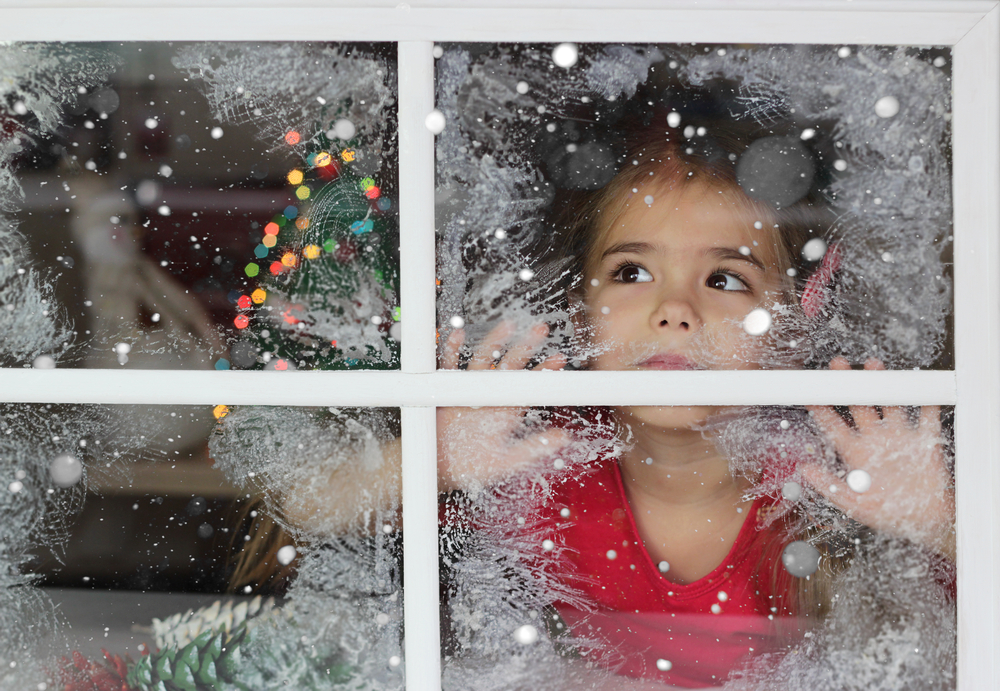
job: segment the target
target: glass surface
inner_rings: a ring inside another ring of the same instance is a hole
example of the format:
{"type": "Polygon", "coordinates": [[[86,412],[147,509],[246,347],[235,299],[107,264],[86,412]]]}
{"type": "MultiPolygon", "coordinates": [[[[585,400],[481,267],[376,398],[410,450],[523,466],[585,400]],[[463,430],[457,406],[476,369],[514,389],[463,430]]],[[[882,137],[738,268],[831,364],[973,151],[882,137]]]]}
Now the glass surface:
{"type": "Polygon", "coordinates": [[[1,241],[13,258],[2,270],[30,275],[39,289],[6,295],[11,330],[26,335],[28,342],[1,362],[8,366],[177,369],[386,369],[398,367],[399,335],[395,48],[394,44],[253,43],[18,44],[4,47],[5,73],[5,179],[0,204],[9,215],[1,241]],[[61,316],[56,333],[31,335],[30,329],[43,329],[35,312],[61,316]],[[16,226],[25,242],[10,233],[16,226]]]}
{"type": "Polygon", "coordinates": [[[2,404],[0,432],[4,450],[0,504],[0,561],[4,568],[1,688],[182,688],[192,673],[199,689],[232,688],[394,689],[403,687],[399,413],[397,409],[321,409],[241,406],[208,408],[2,404]]]}
{"type": "Polygon", "coordinates": [[[439,484],[446,492],[440,518],[445,688],[701,688],[752,689],[819,688],[954,688],[956,671],[955,570],[952,410],[856,407],[644,408],[590,409],[439,408],[439,484]]]}
{"type": "Polygon", "coordinates": [[[445,357],[444,368],[471,360],[472,368],[531,368],[556,355],[546,366],[605,369],[667,369],[826,368],[837,355],[857,366],[874,357],[890,369],[951,368],[951,291],[950,50],[876,46],[537,44],[448,44],[436,48],[437,106],[442,118],[428,123],[437,133],[438,321],[443,337],[463,328],[461,358],[445,357]],[[549,335],[531,333],[545,323],[549,335]]]}

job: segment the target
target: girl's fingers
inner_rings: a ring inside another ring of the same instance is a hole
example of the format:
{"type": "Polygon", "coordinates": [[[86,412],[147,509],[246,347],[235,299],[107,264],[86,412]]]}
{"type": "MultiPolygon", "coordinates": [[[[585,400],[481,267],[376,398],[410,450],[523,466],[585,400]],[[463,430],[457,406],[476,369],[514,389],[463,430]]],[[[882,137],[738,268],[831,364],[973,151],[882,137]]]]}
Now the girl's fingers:
{"type": "Polygon", "coordinates": [[[567,358],[561,353],[557,353],[547,358],[533,369],[538,370],[561,370],[565,368],[567,363],[567,358]]]}
{"type": "Polygon", "coordinates": [[[921,408],[918,424],[918,429],[931,435],[935,438],[940,438],[941,432],[941,427],[940,406],[925,406],[921,408]]]}
{"type": "Polygon", "coordinates": [[[894,426],[898,429],[908,429],[912,428],[908,414],[905,408],[901,406],[892,406],[882,408],[883,415],[883,419],[886,424],[894,426]]]}
{"type": "Polygon", "coordinates": [[[839,356],[832,359],[830,363],[830,370],[847,370],[851,369],[848,360],[843,357],[839,356]]]}
{"type": "Polygon", "coordinates": [[[468,370],[482,370],[489,369],[502,353],[507,343],[513,334],[513,325],[507,320],[503,321],[489,333],[484,341],[474,354],[468,365],[468,370]]]}
{"type": "Polygon", "coordinates": [[[848,408],[859,432],[878,425],[881,420],[875,408],[868,406],[852,406],[848,408]]]}
{"type": "Polygon", "coordinates": [[[832,440],[836,446],[840,447],[846,444],[851,438],[851,431],[844,419],[831,407],[819,406],[805,406],[811,414],[815,423],[819,426],[821,432],[832,440]]]}
{"type": "Polygon", "coordinates": [[[550,429],[532,435],[524,439],[515,449],[515,455],[522,456],[527,460],[534,461],[557,453],[573,439],[568,431],[559,429],[550,429]]]}
{"type": "Polygon", "coordinates": [[[459,364],[459,353],[465,339],[465,334],[464,329],[456,329],[449,334],[444,346],[442,361],[442,369],[457,369],[459,364]]]}
{"type": "Polygon", "coordinates": [[[524,369],[538,347],[544,340],[549,331],[548,326],[544,323],[539,323],[530,328],[525,336],[514,346],[509,349],[498,366],[499,369],[514,370],[524,369]]]}
{"type": "Polygon", "coordinates": [[[862,495],[851,490],[842,479],[812,463],[799,466],[799,473],[806,482],[833,504],[850,515],[856,514],[862,495]]]}

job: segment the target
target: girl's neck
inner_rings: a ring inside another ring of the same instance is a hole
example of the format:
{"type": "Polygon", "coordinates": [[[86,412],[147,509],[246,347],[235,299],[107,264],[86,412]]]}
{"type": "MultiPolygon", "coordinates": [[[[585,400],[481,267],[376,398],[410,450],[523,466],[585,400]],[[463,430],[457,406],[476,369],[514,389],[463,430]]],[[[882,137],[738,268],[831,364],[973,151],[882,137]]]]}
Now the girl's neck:
{"type": "Polygon", "coordinates": [[[636,443],[623,457],[620,463],[623,479],[630,495],[643,495],[646,501],[667,506],[688,507],[705,506],[723,502],[732,505],[738,504],[746,485],[731,475],[727,459],[721,455],[715,445],[699,432],[688,429],[672,429],[654,428],[647,424],[632,427],[636,443]]]}

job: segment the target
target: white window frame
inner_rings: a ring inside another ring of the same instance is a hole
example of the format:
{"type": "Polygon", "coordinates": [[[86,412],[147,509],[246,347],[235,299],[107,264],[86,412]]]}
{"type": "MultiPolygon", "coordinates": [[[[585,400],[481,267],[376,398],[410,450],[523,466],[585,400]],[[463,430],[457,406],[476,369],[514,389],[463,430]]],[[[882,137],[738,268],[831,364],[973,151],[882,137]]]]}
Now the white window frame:
{"type": "Polygon", "coordinates": [[[94,0],[0,0],[0,40],[84,41],[251,40],[398,41],[399,75],[402,368],[399,372],[256,372],[0,369],[0,399],[10,402],[213,405],[217,404],[398,406],[402,408],[406,663],[408,690],[440,690],[435,405],[691,404],[956,404],[959,690],[1000,689],[1000,241],[1000,12],[995,1],[802,0],[673,2],[669,0],[546,0],[419,0],[378,2],[304,0],[292,6],[275,2],[216,0],[211,8],[94,0]],[[664,42],[946,45],[953,48],[955,371],[866,372],[795,371],[622,373],[608,372],[435,372],[434,141],[422,122],[434,103],[432,46],[437,41],[530,42],[664,42]],[[281,387],[260,386],[261,379],[281,377],[281,387]]]}

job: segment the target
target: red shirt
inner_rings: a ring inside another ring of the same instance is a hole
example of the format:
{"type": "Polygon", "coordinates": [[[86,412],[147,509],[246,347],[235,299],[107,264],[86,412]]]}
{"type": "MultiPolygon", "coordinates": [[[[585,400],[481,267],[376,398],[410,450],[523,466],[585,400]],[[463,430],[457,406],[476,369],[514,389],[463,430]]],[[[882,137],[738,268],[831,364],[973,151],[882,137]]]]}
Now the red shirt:
{"type": "Polygon", "coordinates": [[[697,581],[683,585],[669,582],[669,571],[662,575],[642,544],[626,495],[617,462],[604,460],[584,475],[562,482],[544,508],[546,525],[551,526],[550,552],[568,566],[559,570],[593,606],[582,608],[556,602],[556,606],[575,639],[593,640],[595,647],[585,655],[618,672],[631,677],[654,678],[675,686],[693,688],[720,685],[744,657],[776,649],[780,627],[798,630],[795,618],[775,616],[777,602],[758,584],[757,570],[764,574],[759,583],[771,584],[771,566],[762,564],[782,551],[773,531],[759,531],[761,519],[773,504],[767,500],[755,501],[728,555],[716,569],[697,581]]]}

